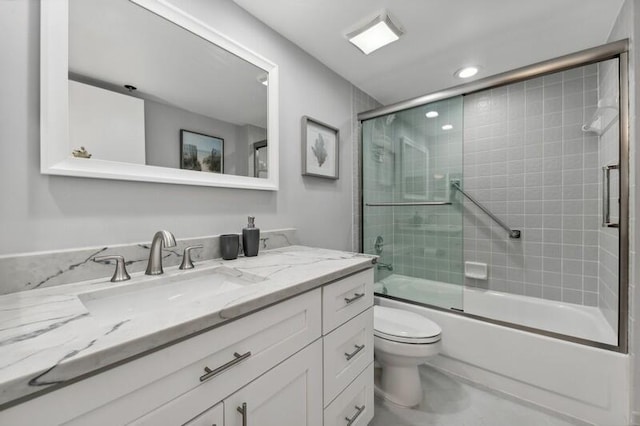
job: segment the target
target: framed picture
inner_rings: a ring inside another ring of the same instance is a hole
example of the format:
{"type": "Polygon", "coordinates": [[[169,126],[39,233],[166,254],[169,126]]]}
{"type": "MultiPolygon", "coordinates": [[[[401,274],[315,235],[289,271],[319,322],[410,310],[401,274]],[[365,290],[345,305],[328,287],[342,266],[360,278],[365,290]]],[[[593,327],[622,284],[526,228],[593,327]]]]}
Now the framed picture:
{"type": "Polygon", "coordinates": [[[306,176],[312,176],[333,179],[339,179],[339,130],[333,127],[306,116],[302,117],[302,174],[306,176]]]}
{"type": "Polygon", "coordinates": [[[224,140],[221,138],[181,129],[180,134],[180,157],[181,159],[180,168],[190,170],[214,173],[224,173],[224,140]]]}

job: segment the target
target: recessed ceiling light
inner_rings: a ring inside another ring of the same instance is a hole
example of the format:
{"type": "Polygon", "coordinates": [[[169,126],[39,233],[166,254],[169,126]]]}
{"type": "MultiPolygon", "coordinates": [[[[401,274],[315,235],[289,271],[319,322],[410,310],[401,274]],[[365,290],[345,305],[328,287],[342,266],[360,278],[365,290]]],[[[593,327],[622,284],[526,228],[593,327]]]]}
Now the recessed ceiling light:
{"type": "Polygon", "coordinates": [[[393,23],[387,13],[383,12],[372,21],[363,27],[346,35],[348,40],[366,55],[386,45],[398,40],[403,33],[401,29],[393,23]]]}
{"type": "Polygon", "coordinates": [[[449,130],[453,129],[453,126],[450,124],[446,124],[442,126],[442,130],[449,130]]]}
{"type": "Polygon", "coordinates": [[[474,76],[478,73],[479,69],[477,67],[471,66],[460,69],[454,73],[454,76],[464,79],[469,78],[474,76]]]}
{"type": "Polygon", "coordinates": [[[425,114],[425,116],[428,118],[434,118],[439,116],[439,113],[436,111],[430,111],[425,114]]]}

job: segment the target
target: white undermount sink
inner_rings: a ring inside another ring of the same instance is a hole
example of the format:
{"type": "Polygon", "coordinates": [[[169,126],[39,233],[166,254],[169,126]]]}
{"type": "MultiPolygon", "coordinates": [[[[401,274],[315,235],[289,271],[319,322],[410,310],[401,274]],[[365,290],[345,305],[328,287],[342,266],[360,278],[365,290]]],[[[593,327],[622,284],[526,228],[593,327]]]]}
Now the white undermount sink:
{"type": "Polygon", "coordinates": [[[232,292],[265,279],[256,275],[241,273],[234,269],[221,266],[216,268],[194,272],[185,272],[169,276],[155,277],[136,283],[80,294],[79,298],[91,315],[98,319],[128,318],[141,316],[154,312],[168,312],[180,308],[188,303],[232,292]]]}

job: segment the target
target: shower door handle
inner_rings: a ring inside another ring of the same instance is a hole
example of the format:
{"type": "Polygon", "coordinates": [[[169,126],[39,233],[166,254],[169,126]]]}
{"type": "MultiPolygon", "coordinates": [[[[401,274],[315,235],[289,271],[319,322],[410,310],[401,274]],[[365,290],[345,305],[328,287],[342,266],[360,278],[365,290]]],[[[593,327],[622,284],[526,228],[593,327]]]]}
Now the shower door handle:
{"type": "Polygon", "coordinates": [[[603,176],[602,207],[603,208],[602,213],[602,227],[616,228],[620,227],[618,223],[612,223],[610,217],[611,212],[610,203],[610,174],[611,170],[618,170],[620,165],[614,164],[612,165],[602,166],[603,176]]]}

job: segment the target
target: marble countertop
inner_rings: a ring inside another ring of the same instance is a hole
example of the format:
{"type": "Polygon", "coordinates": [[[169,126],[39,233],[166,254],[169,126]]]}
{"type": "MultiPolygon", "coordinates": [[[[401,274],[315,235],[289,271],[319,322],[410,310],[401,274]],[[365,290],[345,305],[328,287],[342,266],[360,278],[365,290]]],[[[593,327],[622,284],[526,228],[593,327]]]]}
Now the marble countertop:
{"type": "Polygon", "coordinates": [[[121,283],[111,283],[108,278],[14,293],[0,296],[0,406],[66,383],[132,357],[221,324],[237,317],[312,289],[342,277],[371,267],[373,256],[300,246],[289,246],[262,252],[256,257],[225,261],[218,259],[197,263],[195,269],[186,271],[166,267],[164,275],[151,277],[140,273],[132,274],[132,280],[121,283]],[[152,288],[155,280],[179,282],[193,278],[203,277],[223,265],[226,273],[231,273],[239,282],[248,282],[226,293],[208,295],[199,291],[181,295],[181,299],[174,309],[164,306],[160,316],[152,311],[144,313],[119,310],[117,314],[90,312],[83,302],[92,298],[89,294],[118,293],[117,287],[126,292],[134,288],[152,288]]]}

